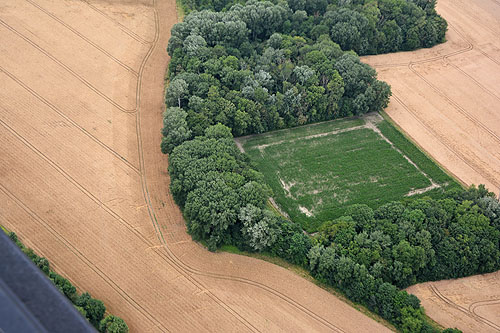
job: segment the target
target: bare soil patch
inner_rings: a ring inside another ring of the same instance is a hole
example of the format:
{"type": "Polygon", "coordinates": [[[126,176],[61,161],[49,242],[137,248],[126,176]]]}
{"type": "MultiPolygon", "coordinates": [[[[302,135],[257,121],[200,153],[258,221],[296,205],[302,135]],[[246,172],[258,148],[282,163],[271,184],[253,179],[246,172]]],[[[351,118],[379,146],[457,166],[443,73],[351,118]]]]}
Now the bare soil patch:
{"type": "Polygon", "coordinates": [[[104,301],[110,312],[124,318],[132,332],[201,331],[319,331],[329,332],[383,331],[387,329],[314,284],[285,269],[260,260],[224,253],[209,253],[187,235],[182,215],[168,193],[167,157],[160,153],[164,75],[168,60],[165,51],[171,27],[176,21],[175,1],[127,1],[21,0],[0,3],[0,144],[2,151],[0,162],[0,223],[19,234],[24,243],[49,259],[56,271],[67,277],[79,288],[104,301]]]}
{"type": "MultiPolygon", "coordinates": [[[[438,0],[437,11],[450,23],[446,43],[433,48],[401,53],[367,57],[362,60],[376,67],[380,78],[392,85],[393,95],[387,112],[392,119],[426,151],[443,166],[466,184],[486,184],[488,189],[498,194],[500,189],[500,39],[500,2],[495,0],[466,1],[462,0],[438,0]]],[[[441,281],[414,286],[408,289],[420,298],[429,316],[444,326],[458,327],[465,332],[500,332],[500,272],[491,274],[450,281],[441,281]]]]}

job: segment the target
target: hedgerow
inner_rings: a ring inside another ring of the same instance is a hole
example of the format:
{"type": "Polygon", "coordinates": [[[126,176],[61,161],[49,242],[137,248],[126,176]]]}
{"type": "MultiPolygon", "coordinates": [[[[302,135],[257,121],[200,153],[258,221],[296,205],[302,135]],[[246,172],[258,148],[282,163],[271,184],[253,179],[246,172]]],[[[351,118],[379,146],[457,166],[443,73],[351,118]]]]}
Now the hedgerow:
{"type": "Polygon", "coordinates": [[[102,301],[94,298],[87,292],[79,294],[70,281],[50,269],[50,263],[46,258],[38,256],[31,248],[25,247],[14,232],[7,232],[9,237],[32,261],[52,282],[74,305],[83,317],[84,316],[100,333],[128,333],[129,329],[125,322],[120,318],[116,316],[110,315],[105,316],[106,308],[102,301]]]}

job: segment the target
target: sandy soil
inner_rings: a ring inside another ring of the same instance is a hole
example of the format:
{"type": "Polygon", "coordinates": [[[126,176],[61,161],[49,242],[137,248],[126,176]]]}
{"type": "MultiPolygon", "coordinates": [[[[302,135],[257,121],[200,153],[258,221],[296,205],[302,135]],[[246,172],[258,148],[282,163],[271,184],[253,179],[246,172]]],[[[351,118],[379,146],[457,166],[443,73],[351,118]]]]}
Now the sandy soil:
{"type": "Polygon", "coordinates": [[[165,51],[171,26],[176,22],[175,1],[170,1],[20,0],[0,2],[0,145],[2,152],[0,163],[0,223],[19,234],[25,244],[50,260],[55,270],[67,277],[79,288],[103,300],[110,312],[124,318],[133,332],[197,331],[299,331],[377,332],[388,330],[317,286],[282,268],[256,259],[224,253],[210,253],[189,239],[181,213],[168,192],[167,158],[159,151],[163,106],[163,78],[168,59],[165,51]]]}
{"type": "Polygon", "coordinates": [[[393,96],[387,112],[417,143],[447,169],[466,184],[486,184],[488,189],[498,194],[500,187],[500,39],[500,2],[496,0],[439,0],[437,10],[449,22],[449,28],[446,43],[429,49],[376,56],[364,57],[362,60],[376,67],[380,79],[387,81],[392,86],[393,96]]]}
{"type": "MultiPolygon", "coordinates": [[[[426,151],[443,166],[466,184],[486,184],[489,190],[499,193],[500,185],[500,37],[500,2],[496,0],[439,0],[437,9],[449,23],[447,42],[430,49],[368,57],[362,59],[376,68],[381,79],[392,85],[393,96],[387,111],[390,117],[426,151]]],[[[466,332],[500,332],[500,272],[492,274],[451,281],[441,281],[414,286],[408,289],[421,299],[428,315],[445,326],[457,327],[466,332]]]]}
{"type": "Polygon", "coordinates": [[[499,272],[453,280],[423,283],[408,288],[408,292],[415,294],[420,298],[426,310],[427,314],[440,323],[449,327],[456,327],[460,329],[464,332],[500,332],[500,270],[499,272]]]}

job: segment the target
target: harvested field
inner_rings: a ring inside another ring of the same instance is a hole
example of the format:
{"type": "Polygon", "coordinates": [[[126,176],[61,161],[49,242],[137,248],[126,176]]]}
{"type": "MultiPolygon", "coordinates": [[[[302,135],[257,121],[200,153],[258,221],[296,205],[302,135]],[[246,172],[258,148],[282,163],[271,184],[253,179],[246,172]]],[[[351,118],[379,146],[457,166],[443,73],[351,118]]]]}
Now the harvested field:
{"type": "Polygon", "coordinates": [[[431,282],[415,285],[407,289],[408,292],[418,296],[426,310],[426,313],[441,324],[450,327],[457,327],[465,332],[500,332],[500,270],[498,272],[453,280],[431,282]]]}
{"type": "Polygon", "coordinates": [[[499,110],[500,96],[500,18],[500,3],[495,0],[481,0],[472,2],[463,0],[439,0],[436,9],[450,23],[446,43],[429,49],[376,56],[364,57],[363,61],[375,67],[379,74],[379,79],[385,80],[392,86],[393,96],[387,111],[390,117],[426,151],[430,154],[442,165],[466,184],[485,184],[489,190],[499,193],[500,185],[500,114],[499,110]]]}
{"type": "Polygon", "coordinates": [[[400,199],[405,196],[432,195],[442,191],[438,189],[455,185],[452,179],[448,176],[390,125],[377,114],[371,114],[361,118],[345,119],[272,132],[260,135],[238,138],[237,142],[256,164],[273,190],[274,200],[285,213],[294,221],[300,222],[307,232],[316,232],[323,222],[342,216],[348,206],[355,204],[367,204],[375,209],[385,203],[400,199]]]}
{"type": "MultiPolygon", "coordinates": [[[[376,68],[380,79],[387,81],[392,86],[393,96],[387,112],[392,119],[426,151],[443,166],[466,184],[485,184],[489,190],[498,194],[500,188],[500,2],[496,0],[438,0],[437,11],[450,23],[446,43],[432,48],[409,52],[367,57],[362,59],[376,68]]],[[[466,332],[500,332],[500,308],[498,304],[500,285],[500,273],[491,274],[452,281],[443,281],[414,286],[409,290],[420,297],[428,315],[443,325],[455,326],[466,332]]]]}
{"type": "Polygon", "coordinates": [[[0,139],[2,154],[0,165],[0,223],[19,234],[25,244],[49,259],[56,271],[69,279],[80,289],[104,301],[109,312],[124,318],[132,332],[167,331],[333,331],[343,332],[384,331],[388,329],[344,303],[331,294],[289,271],[261,260],[224,253],[209,253],[187,235],[182,215],[168,193],[167,157],[160,153],[164,75],[168,60],[165,51],[171,27],[176,21],[175,1],[163,1],[33,0],[21,0],[0,3],[0,139]]]}

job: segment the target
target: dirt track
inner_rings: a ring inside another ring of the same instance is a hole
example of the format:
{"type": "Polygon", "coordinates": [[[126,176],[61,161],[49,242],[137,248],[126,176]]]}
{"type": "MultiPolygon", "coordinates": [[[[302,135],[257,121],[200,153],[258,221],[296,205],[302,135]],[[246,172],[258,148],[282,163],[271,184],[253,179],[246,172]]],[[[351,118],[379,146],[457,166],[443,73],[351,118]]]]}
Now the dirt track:
{"type": "Polygon", "coordinates": [[[0,164],[0,223],[18,233],[25,244],[49,259],[57,271],[68,278],[81,290],[85,290],[104,301],[110,312],[124,318],[133,332],[166,331],[346,331],[384,331],[388,330],[313,284],[284,269],[259,260],[227,254],[209,253],[191,240],[186,233],[181,213],[168,194],[167,158],[159,152],[161,119],[163,108],[163,78],[168,59],[165,52],[170,29],[176,20],[175,1],[133,1],[20,0],[0,3],[0,142],[2,153],[0,164]]]}
{"type": "MultiPolygon", "coordinates": [[[[500,187],[500,0],[438,0],[438,12],[450,23],[446,43],[433,48],[409,52],[367,57],[362,59],[376,68],[381,79],[386,81],[392,86],[393,96],[387,112],[392,119],[437,161],[466,184],[486,184],[488,189],[498,194],[500,187]]],[[[465,332],[500,332],[500,272],[484,276],[475,276],[460,280],[444,281],[413,286],[409,290],[420,298],[428,315],[443,325],[460,328],[465,332]]]]}
{"type": "Polygon", "coordinates": [[[408,292],[415,294],[420,298],[426,310],[427,314],[440,323],[448,327],[457,327],[464,332],[500,332],[500,270],[499,272],[453,280],[423,283],[408,288],[408,292]]]}
{"type": "Polygon", "coordinates": [[[386,81],[392,86],[393,96],[387,112],[417,143],[447,169],[466,184],[485,184],[492,191],[498,194],[500,187],[500,39],[500,2],[496,0],[438,0],[437,11],[449,22],[449,30],[446,43],[430,49],[367,57],[362,59],[376,68],[379,74],[379,78],[386,81]]]}

